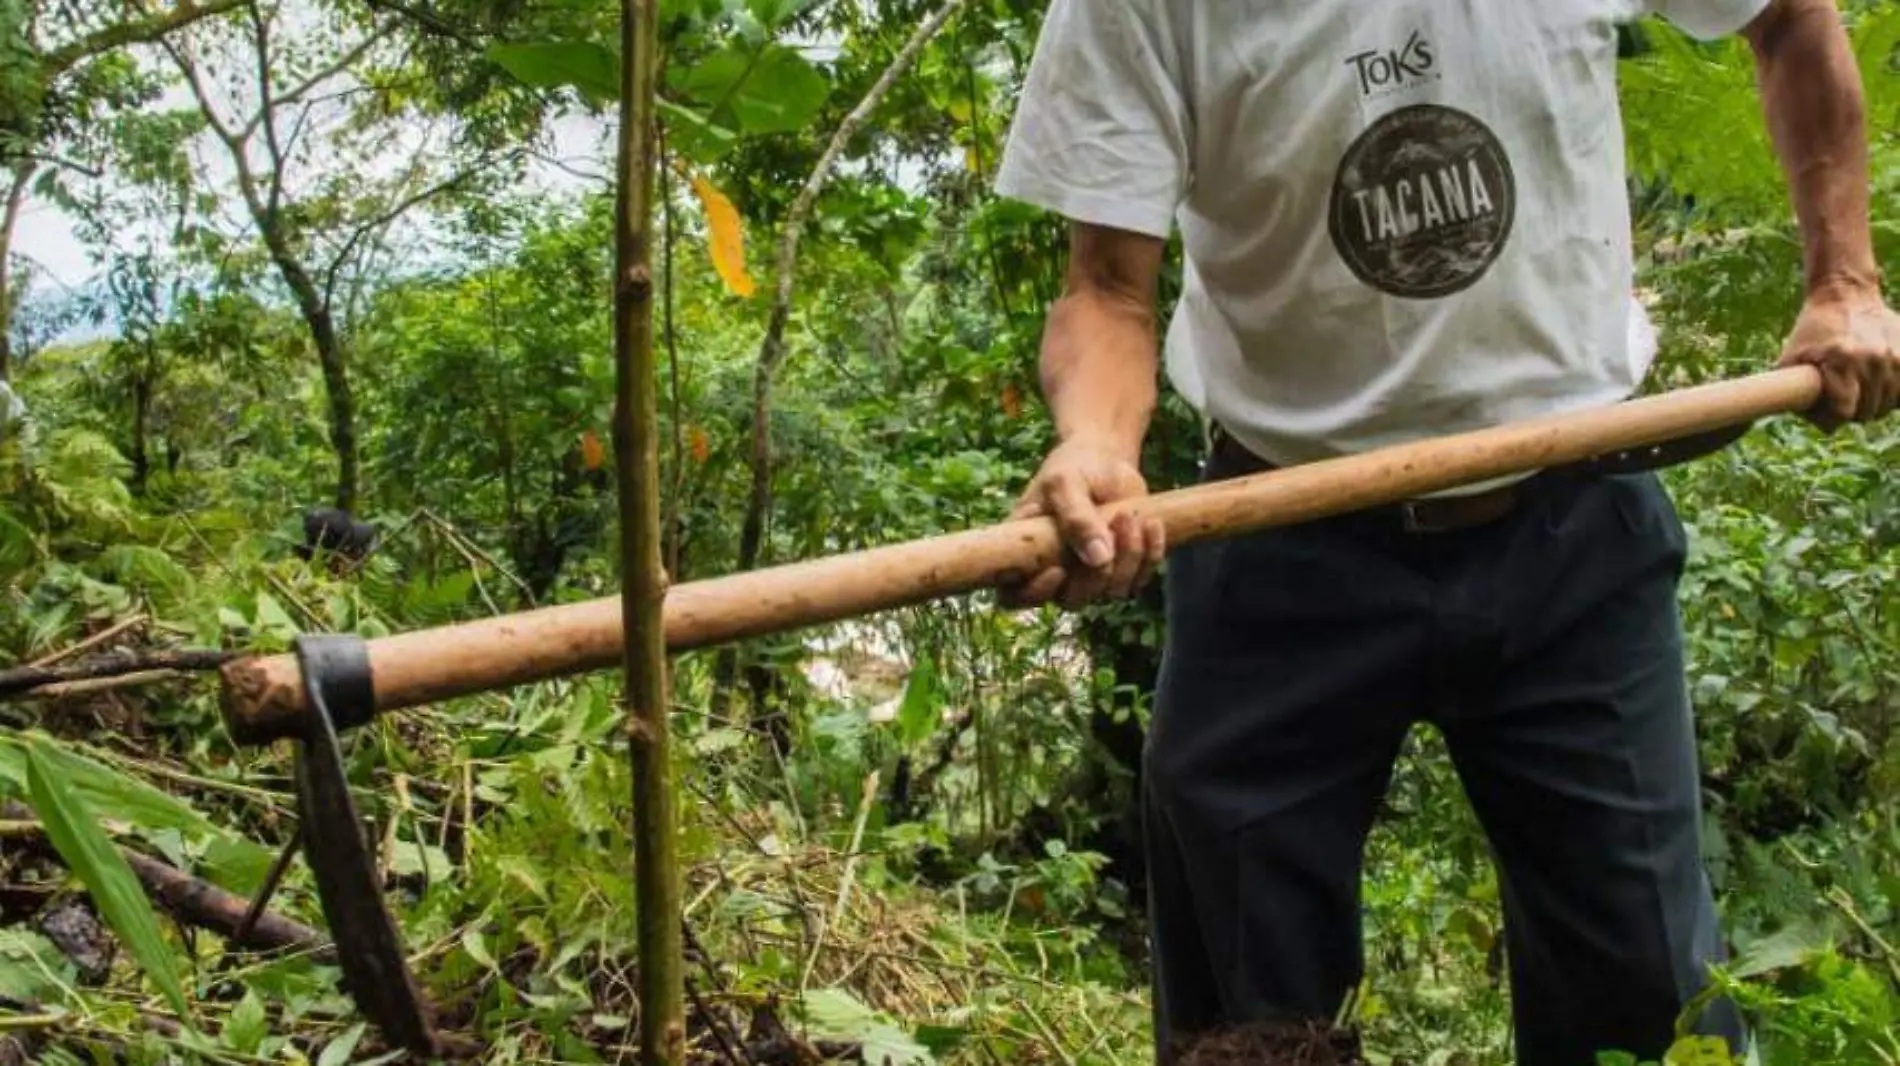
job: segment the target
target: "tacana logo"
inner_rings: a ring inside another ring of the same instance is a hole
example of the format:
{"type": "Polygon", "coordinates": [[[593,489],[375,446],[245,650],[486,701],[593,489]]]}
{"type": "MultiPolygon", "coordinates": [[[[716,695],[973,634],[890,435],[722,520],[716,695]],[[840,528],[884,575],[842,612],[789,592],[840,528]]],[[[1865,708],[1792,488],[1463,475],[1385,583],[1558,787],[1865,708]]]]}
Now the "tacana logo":
{"type": "Polygon", "coordinates": [[[1347,149],[1334,180],[1328,226],[1335,247],[1352,272],[1364,283],[1390,295],[1418,299],[1445,297],[1475,283],[1498,257],[1512,230],[1516,204],[1515,175],[1501,142],[1483,122],[1468,113],[1438,105],[1420,104],[1397,109],[1372,123],[1347,149]]]}

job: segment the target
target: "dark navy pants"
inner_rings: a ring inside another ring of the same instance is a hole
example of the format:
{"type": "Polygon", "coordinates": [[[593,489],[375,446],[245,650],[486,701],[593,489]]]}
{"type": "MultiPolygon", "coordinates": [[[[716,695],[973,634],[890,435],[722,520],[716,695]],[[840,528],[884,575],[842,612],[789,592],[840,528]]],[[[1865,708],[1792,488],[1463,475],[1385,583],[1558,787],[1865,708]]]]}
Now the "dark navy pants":
{"type": "MultiPolygon", "coordinates": [[[[1144,767],[1159,1048],[1216,1025],[1291,1015],[1330,1018],[1363,975],[1359,893],[1364,843],[1406,732],[1421,720],[1439,727],[1498,861],[1520,1066],[1594,1066],[1596,1051],[1615,1048],[1659,1059],[1679,1015],[1722,952],[1710,888],[1700,859],[1698,775],[1675,595],[1686,546],[1673,506],[1653,475],[1537,481],[1515,511],[1489,524],[1447,533],[1413,533],[1366,514],[1180,548],[1168,562],[1168,641],[1144,767]]],[[[1740,1023],[1731,1005],[1718,1002],[1698,1026],[1740,1045],[1740,1023]]],[[[1207,477],[1234,476],[1236,460],[1215,458],[1207,477]]]]}

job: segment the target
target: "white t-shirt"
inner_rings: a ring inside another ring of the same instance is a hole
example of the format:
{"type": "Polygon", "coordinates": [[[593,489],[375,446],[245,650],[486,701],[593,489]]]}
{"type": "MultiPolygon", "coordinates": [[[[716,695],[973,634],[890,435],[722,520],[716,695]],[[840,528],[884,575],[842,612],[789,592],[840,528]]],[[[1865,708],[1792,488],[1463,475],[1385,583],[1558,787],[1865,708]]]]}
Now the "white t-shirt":
{"type": "Polygon", "coordinates": [[[1047,15],[999,174],[999,191],[1081,221],[1165,237],[1178,223],[1185,250],[1184,290],[1168,331],[1165,362],[1176,390],[1256,453],[1285,465],[1623,399],[1642,381],[1653,350],[1640,306],[1634,303],[1622,128],[1615,83],[1616,23],[1656,10],[1697,36],[1737,31],[1766,5],[1756,0],[1054,0],[1047,15]]]}

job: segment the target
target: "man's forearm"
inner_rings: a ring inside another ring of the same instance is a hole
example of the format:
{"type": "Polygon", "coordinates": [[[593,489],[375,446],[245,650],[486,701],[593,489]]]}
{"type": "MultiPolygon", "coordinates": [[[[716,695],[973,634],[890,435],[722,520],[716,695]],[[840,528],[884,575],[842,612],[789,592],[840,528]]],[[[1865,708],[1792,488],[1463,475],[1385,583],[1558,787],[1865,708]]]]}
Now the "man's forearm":
{"type": "Polygon", "coordinates": [[[1132,462],[1137,460],[1156,400],[1156,335],[1153,310],[1139,301],[1090,289],[1065,294],[1051,309],[1044,338],[1041,361],[1042,385],[1060,441],[1087,439],[1116,450],[1132,462]]]}
{"type": "Polygon", "coordinates": [[[1868,158],[1863,87],[1845,30],[1832,0],[1775,0],[1748,32],[1757,57],[1759,79],[1770,133],[1787,177],[1804,244],[1804,271],[1809,293],[1878,288],[1878,270],[1873,254],[1869,221],[1868,158]]]}

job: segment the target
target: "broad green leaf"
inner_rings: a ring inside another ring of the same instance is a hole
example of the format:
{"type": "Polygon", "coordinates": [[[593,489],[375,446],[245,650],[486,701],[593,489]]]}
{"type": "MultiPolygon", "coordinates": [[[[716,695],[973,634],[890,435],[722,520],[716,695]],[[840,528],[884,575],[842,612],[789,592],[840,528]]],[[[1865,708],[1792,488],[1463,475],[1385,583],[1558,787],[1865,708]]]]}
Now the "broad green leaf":
{"type": "Polygon", "coordinates": [[[28,788],[27,748],[35,747],[40,758],[55,769],[55,777],[82,798],[91,809],[109,812],[115,822],[127,824],[144,838],[155,841],[157,832],[174,829],[189,839],[208,840],[205,871],[220,884],[235,891],[248,892],[260,882],[273,857],[271,852],[245,837],[219,827],[187,803],[140,780],[70,750],[37,734],[23,736],[0,736],[0,794],[26,795],[28,788]]]}
{"type": "Polygon", "coordinates": [[[809,990],[800,999],[798,1013],[813,1036],[820,1039],[859,1043],[862,1049],[862,1061],[869,1066],[929,1066],[935,1061],[929,1049],[846,990],[835,988],[809,990]]]}
{"type": "Polygon", "coordinates": [[[350,1062],[357,1046],[367,1031],[367,1023],[357,1022],[326,1045],[316,1061],[316,1066],[344,1066],[350,1062]]]}
{"type": "Polygon", "coordinates": [[[725,156],[738,142],[738,134],[729,128],[714,123],[698,111],[673,102],[662,99],[656,101],[656,107],[666,123],[665,133],[667,146],[672,153],[701,164],[710,164],[725,156]]]}
{"type": "Polygon", "coordinates": [[[260,590],[256,596],[256,620],[260,629],[289,639],[299,635],[301,629],[277,599],[266,592],[260,590]]]}
{"type": "Polygon", "coordinates": [[[534,895],[538,899],[546,901],[549,897],[549,890],[545,879],[535,867],[528,856],[516,854],[498,856],[495,860],[496,869],[508,879],[534,895]]]}
{"type": "Polygon", "coordinates": [[[440,881],[453,874],[455,868],[444,851],[434,846],[400,838],[392,850],[390,867],[395,873],[405,876],[426,876],[433,880],[440,881]]]}
{"type": "Polygon", "coordinates": [[[98,562],[103,574],[120,584],[139,588],[149,593],[155,591],[175,595],[192,587],[193,581],[189,573],[165,552],[143,545],[126,544],[114,546],[101,553],[98,562]]]}
{"type": "Polygon", "coordinates": [[[669,79],[671,86],[711,109],[710,121],[723,124],[728,117],[741,132],[758,134],[797,131],[806,127],[820,112],[830,91],[826,77],[794,50],[774,43],[756,49],[735,46],[718,52],[695,64],[675,68],[669,79]]]}
{"type": "Polygon", "coordinates": [[[460,944],[464,951],[474,962],[491,972],[499,972],[499,966],[487,947],[485,938],[479,929],[472,927],[464,931],[460,939],[460,944]]]}
{"type": "Polygon", "coordinates": [[[694,739],[692,745],[694,752],[702,757],[716,755],[743,747],[753,736],[747,731],[732,727],[718,727],[707,731],[694,739]]]}
{"type": "Polygon", "coordinates": [[[798,1013],[813,1035],[854,1041],[865,1027],[878,1023],[877,1013],[847,990],[838,988],[821,988],[808,991],[799,1000],[798,1013]]]}
{"type": "Polygon", "coordinates": [[[543,88],[573,87],[592,103],[603,104],[618,99],[620,74],[619,56],[613,51],[594,42],[570,41],[491,45],[487,52],[489,58],[525,84],[543,88]]]}
{"type": "Polygon", "coordinates": [[[174,964],[173,954],[161,935],[155,911],[133,872],[75,788],[60,776],[55,762],[44,757],[42,743],[27,746],[28,779],[32,803],[49,839],[68,867],[86,886],[97,908],[148,976],[156,983],[180,1019],[189,1021],[190,1013],[174,964]]]}
{"type": "Polygon", "coordinates": [[[269,1034],[268,1018],[263,1004],[254,991],[247,990],[243,998],[228,1016],[219,1035],[225,1046],[242,1054],[255,1054],[269,1034]]]}
{"type": "Polygon", "coordinates": [[[1804,922],[1797,922],[1747,947],[1727,969],[1731,974],[1740,978],[1748,978],[1802,965],[1811,958],[1828,950],[1831,945],[1831,938],[1826,930],[1816,925],[1804,922]]]}
{"type": "Polygon", "coordinates": [[[0,781],[26,789],[31,758],[35,756],[50,768],[53,778],[82,796],[87,805],[111,812],[114,819],[141,829],[175,829],[189,834],[219,832],[209,820],[186,803],[139,780],[61,746],[40,734],[22,737],[0,736],[0,781]]]}
{"type": "Polygon", "coordinates": [[[747,299],[755,294],[756,284],[745,268],[744,229],[738,211],[727,197],[702,175],[693,173],[690,180],[692,189],[702,206],[707,222],[709,252],[717,273],[730,293],[747,299]]]}
{"type": "Polygon", "coordinates": [[[896,716],[901,744],[907,747],[927,739],[937,731],[942,719],[943,694],[932,656],[920,654],[909,676],[903,697],[896,716]]]}
{"type": "Polygon", "coordinates": [[[37,933],[18,926],[0,930],[0,997],[19,1003],[41,1003],[61,999],[76,974],[74,965],[53,943],[37,933]]]}

